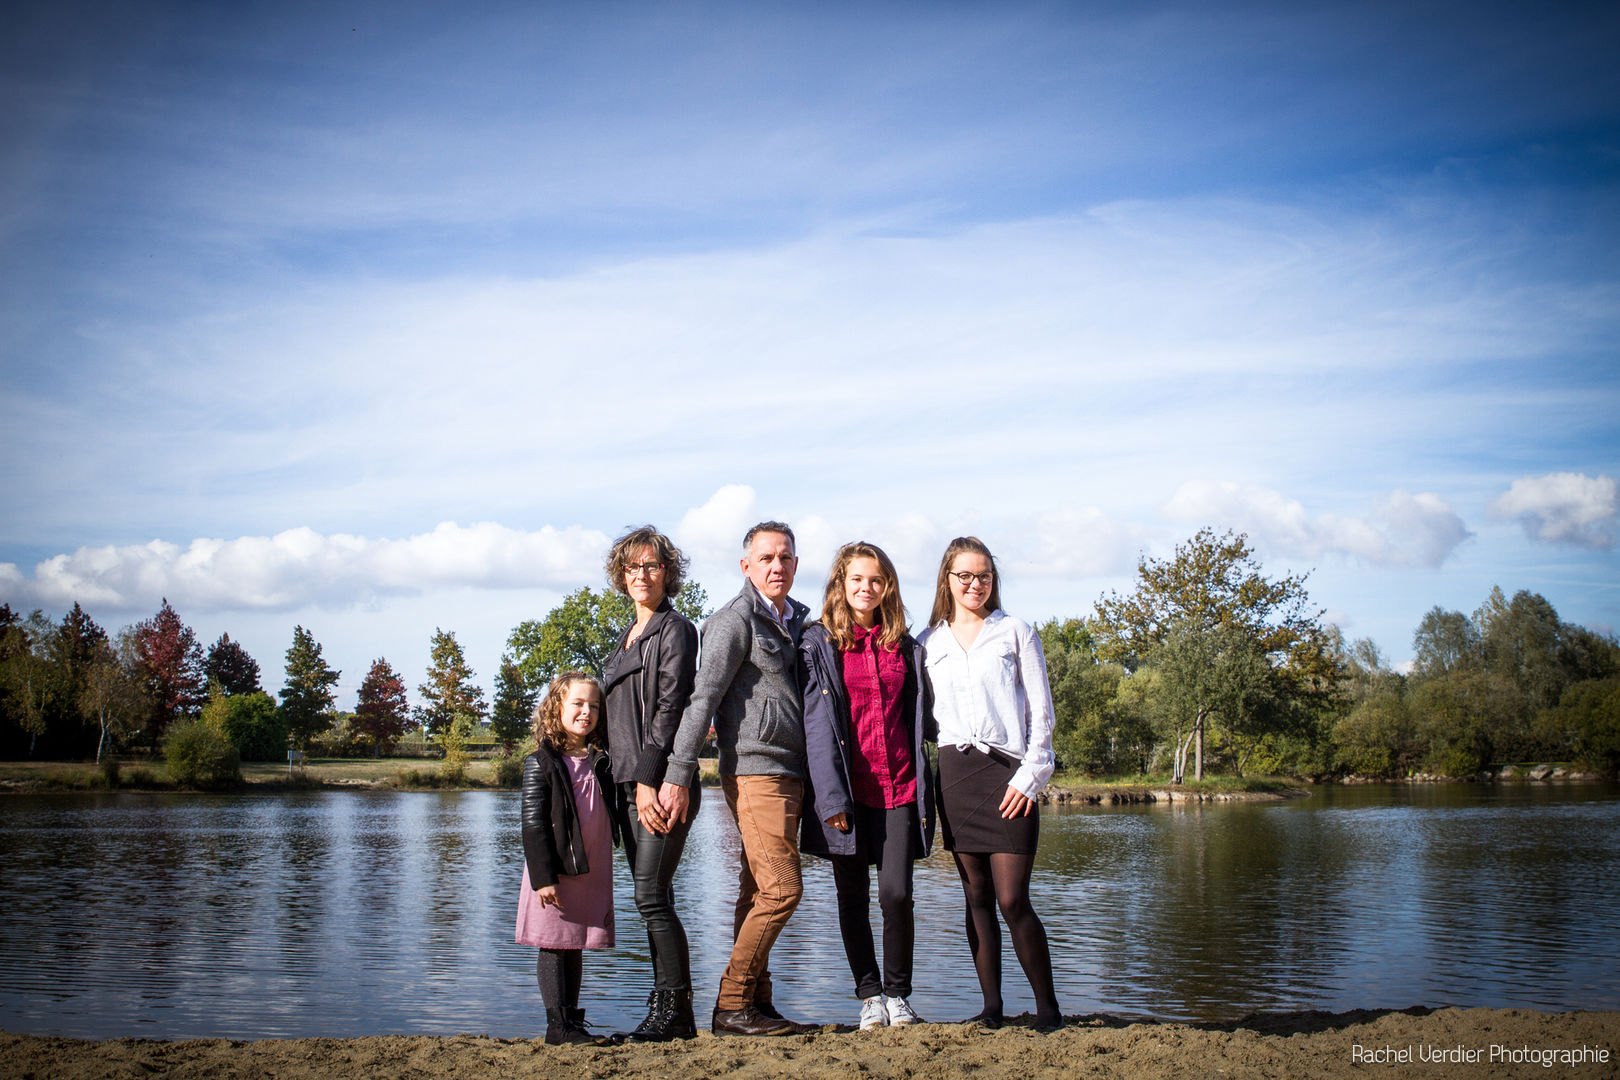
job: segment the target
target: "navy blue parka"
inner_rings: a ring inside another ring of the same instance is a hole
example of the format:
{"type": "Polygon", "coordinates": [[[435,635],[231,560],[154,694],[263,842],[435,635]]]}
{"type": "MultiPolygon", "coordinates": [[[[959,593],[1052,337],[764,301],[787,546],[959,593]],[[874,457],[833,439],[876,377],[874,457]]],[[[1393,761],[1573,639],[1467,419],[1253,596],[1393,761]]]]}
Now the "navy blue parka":
{"type": "MultiPolygon", "coordinates": [[[[854,855],[857,850],[855,832],[843,832],[826,824],[826,819],[840,813],[851,815],[855,804],[849,779],[853,736],[850,707],[836,648],[826,628],[818,622],[805,628],[799,651],[799,677],[804,697],[804,724],[808,773],[801,823],[801,850],[817,855],[854,855]]],[[[918,828],[912,839],[913,859],[925,858],[931,849],[935,826],[936,774],[924,750],[924,743],[937,741],[932,689],[926,674],[923,647],[907,632],[898,644],[907,664],[902,692],[901,719],[910,737],[917,784],[918,828]]]]}

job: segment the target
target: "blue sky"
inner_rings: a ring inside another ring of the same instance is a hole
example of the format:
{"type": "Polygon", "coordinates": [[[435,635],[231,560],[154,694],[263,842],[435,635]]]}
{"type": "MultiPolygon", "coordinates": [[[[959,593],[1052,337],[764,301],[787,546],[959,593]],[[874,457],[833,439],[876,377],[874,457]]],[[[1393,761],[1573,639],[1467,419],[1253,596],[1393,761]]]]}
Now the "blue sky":
{"type": "Polygon", "coordinates": [[[649,520],[676,534],[715,599],[736,591],[735,543],[753,519],[781,516],[801,532],[800,596],[813,603],[836,543],[864,536],[895,554],[913,618],[922,617],[943,543],[972,530],[1004,560],[1007,608],[1030,619],[1077,614],[1203,525],[1247,531],[1269,571],[1309,571],[1313,597],[1351,637],[1371,637],[1397,662],[1430,606],[1473,610],[1494,586],[1543,592],[1565,617],[1611,633],[1620,623],[1620,354],[1620,10],[1611,5],[1369,4],[553,4],[21,4],[0,47],[0,477],[0,600],[58,614],[77,599],[109,629],[149,615],[166,595],[206,642],[227,630],[251,649],[275,687],[294,623],[310,627],[343,677],[344,705],[377,655],[419,682],[435,626],[455,631],[487,686],[510,628],[600,575],[604,546],[625,525],[649,520]]]}

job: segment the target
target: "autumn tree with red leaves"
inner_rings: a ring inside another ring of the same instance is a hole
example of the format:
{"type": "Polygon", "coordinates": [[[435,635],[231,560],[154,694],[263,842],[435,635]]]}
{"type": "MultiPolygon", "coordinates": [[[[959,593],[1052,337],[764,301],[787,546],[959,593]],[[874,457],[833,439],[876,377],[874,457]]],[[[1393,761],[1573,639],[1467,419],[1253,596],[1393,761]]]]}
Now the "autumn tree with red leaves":
{"type": "Polygon", "coordinates": [[[164,730],[177,718],[198,716],[207,699],[204,655],[192,629],[183,622],[165,597],[156,616],[136,624],[134,631],[135,657],[141,688],[151,702],[151,710],[136,736],[155,748],[164,730]]]}
{"type": "Polygon", "coordinates": [[[353,726],[374,741],[374,756],[379,756],[406,732],[411,723],[405,684],[385,658],[377,658],[359,688],[353,726]]]}

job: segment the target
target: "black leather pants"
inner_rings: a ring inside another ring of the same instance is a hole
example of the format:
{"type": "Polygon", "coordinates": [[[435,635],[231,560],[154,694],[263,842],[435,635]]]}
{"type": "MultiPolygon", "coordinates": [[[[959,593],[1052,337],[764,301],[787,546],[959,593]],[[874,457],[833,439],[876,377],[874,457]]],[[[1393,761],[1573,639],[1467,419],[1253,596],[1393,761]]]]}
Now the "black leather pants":
{"type": "Polygon", "coordinates": [[[700,807],[702,787],[694,783],[690,789],[690,806],[686,823],[676,823],[667,834],[652,833],[642,826],[634,811],[636,784],[621,784],[631,823],[625,846],[633,881],[636,905],[646,925],[654,970],[654,985],[656,989],[685,991],[691,989],[690,961],[687,936],[675,908],[672,880],[683,853],[690,827],[700,807]]]}

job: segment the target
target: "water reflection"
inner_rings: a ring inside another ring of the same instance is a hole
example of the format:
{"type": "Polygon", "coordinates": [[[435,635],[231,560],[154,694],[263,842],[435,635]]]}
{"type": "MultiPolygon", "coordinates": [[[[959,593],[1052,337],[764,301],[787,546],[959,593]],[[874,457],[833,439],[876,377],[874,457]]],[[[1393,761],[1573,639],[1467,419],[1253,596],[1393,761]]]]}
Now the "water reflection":
{"type": "MultiPolygon", "coordinates": [[[[543,1021],[529,949],[511,943],[521,864],[514,793],[372,793],[255,796],[97,795],[6,796],[0,834],[0,1028],[95,1037],[354,1035],[373,1032],[535,1034],[543,1021]]],[[[1259,1009],[1512,1005],[1547,1009],[1620,1008],[1620,788],[1506,786],[1324,789],[1310,799],[1270,804],[1047,809],[1032,888],[1051,938],[1059,992],[1067,1013],[1228,1020],[1259,1009]]],[[[827,866],[809,859],[805,899],[772,956],[779,1004],[796,1017],[849,1024],[856,1016],[827,866]]],[[[708,800],[674,884],[690,937],[701,1011],[710,1002],[728,953],[738,840],[719,799],[708,800]]],[[[978,1010],[977,987],[964,943],[960,890],[951,860],[939,853],[917,867],[917,1008],[930,1019],[956,1019],[978,1010]]],[[[649,984],[648,952],[622,859],[616,862],[618,948],[587,955],[585,998],[593,1021],[633,1024],[649,984]]],[[[1009,1011],[1033,1008],[1010,947],[1004,981],[1009,1011]]]]}

